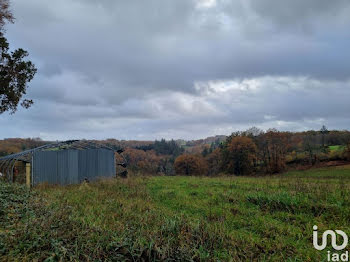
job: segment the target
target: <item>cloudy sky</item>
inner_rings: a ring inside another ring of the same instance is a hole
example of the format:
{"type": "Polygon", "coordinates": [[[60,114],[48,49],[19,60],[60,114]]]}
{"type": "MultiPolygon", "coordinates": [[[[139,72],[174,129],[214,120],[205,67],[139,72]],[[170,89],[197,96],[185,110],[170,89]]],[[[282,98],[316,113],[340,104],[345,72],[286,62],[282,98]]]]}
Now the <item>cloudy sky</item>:
{"type": "Polygon", "coordinates": [[[288,1],[264,0],[107,0],[12,0],[12,8],[17,23],[7,26],[7,36],[13,48],[21,47],[29,51],[31,60],[35,62],[38,72],[28,91],[27,98],[32,98],[36,103],[28,110],[21,109],[14,115],[0,114],[0,138],[15,137],[38,137],[51,140],[77,138],[97,138],[136,139],[175,138],[194,139],[219,134],[225,134],[255,126],[265,129],[272,127],[282,130],[319,129],[324,124],[331,129],[350,129],[350,0],[298,0],[288,1]]]}

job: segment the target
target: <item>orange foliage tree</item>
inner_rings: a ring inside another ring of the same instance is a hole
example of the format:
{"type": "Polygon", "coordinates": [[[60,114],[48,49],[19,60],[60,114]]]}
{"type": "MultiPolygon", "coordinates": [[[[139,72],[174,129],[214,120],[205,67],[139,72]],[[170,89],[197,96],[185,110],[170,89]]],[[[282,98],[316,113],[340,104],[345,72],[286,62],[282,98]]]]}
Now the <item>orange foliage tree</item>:
{"type": "Polygon", "coordinates": [[[203,157],[195,155],[184,154],[176,158],[174,165],[175,170],[176,174],[181,175],[206,175],[208,171],[208,167],[206,162],[203,158],[203,157]]]}
{"type": "Polygon", "coordinates": [[[34,139],[29,138],[25,139],[17,138],[7,138],[9,139],[0,140],[0,157],[3,156],[11,154],[20,152],[25,150],[30,149],[41,146],[47,143],[38,138],[32,138],[34,139]]]}
{"type": "Polygon", "coordinates": [[[142,150],[127,148],[124,153],[124,155],[127,161],[128,167],[128,169],[130,169],[133,171],[139,171],[146,174],[156,174],[159,170],[159,166],[161,162],[161,157],[156,155],[156,153],[152,150],[146,152],[142,150]]]}
{"type": "Polygon", "coordinates": [[[224,159],[226,168],[225,168],[227,172],[232,173],[238,175],[248,175],[253,173],[255,168],[257,152],[257,148],[255,144],[251,138],[246,136],[237,136],[233,137],[228,142],[224,150],[224,159]]]}

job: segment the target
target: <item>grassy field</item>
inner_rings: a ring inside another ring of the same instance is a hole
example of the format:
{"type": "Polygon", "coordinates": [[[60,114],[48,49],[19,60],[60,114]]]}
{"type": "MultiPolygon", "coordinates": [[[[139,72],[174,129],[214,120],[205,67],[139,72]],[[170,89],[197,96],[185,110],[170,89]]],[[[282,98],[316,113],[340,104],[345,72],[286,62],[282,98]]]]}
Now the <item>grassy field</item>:
{"type": "Polygon", "coordinates": [[[329,150],[332,151],[342,151],[347,147],[340,145],[336,145],[334,146],[328,146],[329,150]]]}
{"type": "Polygon", "coordinates": [[[0,183],[0,258],[4,260],[31,260],[36,258],[40,261],[78,260],[149,261],[167,260],[194,261],[320,261],[326,260],[326,251],[316,251],[312,245],[312,227],[317,224],[320,232],[329,229],[340,229],[350,234],[350,166],[343,166],[305,171],[297,171],[270,177],[229,177],[218,178],[196,177],[156,177],[107,180],[94,183],[63,187],[43,186],[29,192],[23,186],[0,183]]]}

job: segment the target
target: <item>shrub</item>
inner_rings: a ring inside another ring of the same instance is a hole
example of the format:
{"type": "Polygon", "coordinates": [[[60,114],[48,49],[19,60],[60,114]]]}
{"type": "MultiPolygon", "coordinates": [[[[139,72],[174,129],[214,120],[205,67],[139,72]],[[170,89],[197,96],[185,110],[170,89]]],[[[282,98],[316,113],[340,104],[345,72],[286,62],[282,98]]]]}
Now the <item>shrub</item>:
{"type": "Polygon", "coordinates": [[[343,151],[331,151],[328,155],[328,160],[335,161],[339,160],[343,160],[347,158],[344,155],[343,151]]]}

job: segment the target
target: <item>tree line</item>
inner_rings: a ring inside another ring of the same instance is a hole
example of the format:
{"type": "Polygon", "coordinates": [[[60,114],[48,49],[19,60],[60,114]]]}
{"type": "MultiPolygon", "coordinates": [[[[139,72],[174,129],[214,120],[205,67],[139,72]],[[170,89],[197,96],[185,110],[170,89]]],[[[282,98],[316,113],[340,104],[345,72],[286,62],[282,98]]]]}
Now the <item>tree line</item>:
{"type": "MultiPolygon", "coordinates": [[[[283,172],[288,169],[294,168],[315,166],[332,161],[336,164],[350,161],[350,131],[329,130],[325,127],[318,131],[292,132],[281,132],[274,129],[263,131],[257,128],[251,128],[242,132],[235,132],[223,139],[197,140],[188,142],[179,140],[133,141],[110,139],[100,141],[96,140],[92,142],[103,144],[116,150],[124,148],[123,154],[127,161],[129,173],[148,175],[160,174],[167,175],[204,175],[213,176],[218,174],[253,175],[271,174],[283,172]]],[[[6,155],[37,147],[48,143],[37,138],[29,139],[8,139],[0,140],[0,156],[6,155]]]]}
{"type": "Polygon", "coordinates": [[[177,158],[174,164],[176,174],[185,175],[216,175],[220,173],[240,175],[255,175],[280,173],[290,168],[296,168],[300,166],[312,166],[331,161],[339,161],[334,164],[350,161],[350,131],[328,131],[324,125],[320,131],[292,132],[282,132],[272,129],[265,131],[254,128],[249,129],[243,132],[236,132],[232,134],[222,143],[216,147],[212,145],[203,149],[202,154],[184,154],[177,158]]]}

